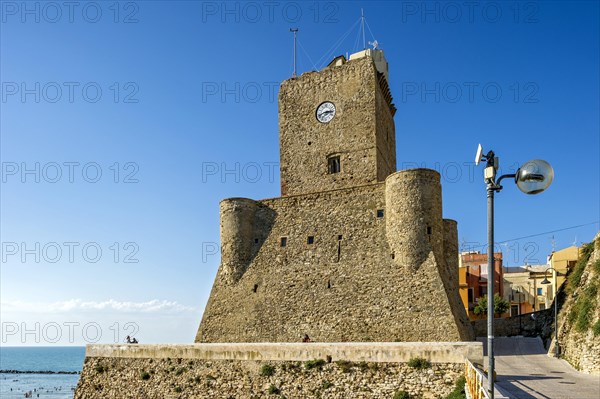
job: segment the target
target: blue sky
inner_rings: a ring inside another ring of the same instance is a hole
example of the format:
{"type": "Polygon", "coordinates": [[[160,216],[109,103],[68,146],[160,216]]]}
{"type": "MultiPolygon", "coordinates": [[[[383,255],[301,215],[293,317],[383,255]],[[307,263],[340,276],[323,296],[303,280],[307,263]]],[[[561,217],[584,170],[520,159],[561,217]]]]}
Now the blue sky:
{"type": "Polygon", "coordinates": [[[422,166],[441,170],[445,217],[457,220],[463,250],[485,244],[486,198],[480,169],[472,164],[478,142],[500,155],[501,169],[509,174],[529,159],[544,158],[555,167],[555,183],[542,195],[526,196],[508,181],[496,199],[496,235],[508,266],[544,262],[550,250],[590,241],[599,229],[599,8],[597,2],[414,2],[183,2],[139,1],[135,2],[80,2],[71,9],[61,2],[1,2],[0,66],[2,90],[0,121],[2,170],[1,203],[1,293],[2,345],[103,342],[119,340],[134,329],[142,342],[192,342],[218,266],[219,200],[237,195],[256,199],[279,196],[277,101],[278,84],[292,74],[292,27],[299,27],[298,72],[321,68],[335,56],[363,48],[356,23],[363,7],[367,20],[366,41],[378,40],[389,62],[391,90],[395,101],[398,169],[422,166]]]}

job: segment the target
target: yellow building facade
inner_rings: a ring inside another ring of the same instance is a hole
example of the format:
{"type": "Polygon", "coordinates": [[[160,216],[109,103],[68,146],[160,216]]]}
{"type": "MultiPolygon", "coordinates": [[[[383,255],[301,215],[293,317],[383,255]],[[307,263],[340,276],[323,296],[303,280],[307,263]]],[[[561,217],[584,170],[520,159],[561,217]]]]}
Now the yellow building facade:
{"type": "Polygon", "coordinates": [[[512,268],[504,273],[504,298],[509,301],[511,305],[510,312],[511,316],[547,309],[551,306],[556,295],[556,290],[560,289],[566,280],[567,273],[575,266],[579,258],[581,249],[575,246],[573,246],[557,251],[551,253],[546,265],[524,266],[517,268],[512,268]],[[541,284],[547,278],[550,284],[541,284]]]}

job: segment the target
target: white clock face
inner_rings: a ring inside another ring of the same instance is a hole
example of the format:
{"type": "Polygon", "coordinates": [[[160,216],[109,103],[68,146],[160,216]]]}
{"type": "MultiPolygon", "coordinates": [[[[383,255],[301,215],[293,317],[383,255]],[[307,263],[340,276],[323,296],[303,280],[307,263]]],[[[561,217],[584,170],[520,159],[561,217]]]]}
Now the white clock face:
{"type": "Polygon", "coordinates": [[[331,102],[324,102],[319,105],[316,111],[316,117],[319,122],[323,123],[327,123],[332,120],[335,115],[336,111],[335,105],[331,102]]]}

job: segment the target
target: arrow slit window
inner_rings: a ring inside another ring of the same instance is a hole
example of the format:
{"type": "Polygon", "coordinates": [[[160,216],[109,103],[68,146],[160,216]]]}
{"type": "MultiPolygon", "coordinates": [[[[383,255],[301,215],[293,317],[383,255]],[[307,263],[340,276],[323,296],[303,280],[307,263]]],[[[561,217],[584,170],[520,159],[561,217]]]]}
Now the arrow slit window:
{"type": "Polygon", "coordinates": [[[331,156],[327,158],[328,166],[328,173],[331,174],[339,173],[341,170],[340,160],[340,156],[331,156]]]}

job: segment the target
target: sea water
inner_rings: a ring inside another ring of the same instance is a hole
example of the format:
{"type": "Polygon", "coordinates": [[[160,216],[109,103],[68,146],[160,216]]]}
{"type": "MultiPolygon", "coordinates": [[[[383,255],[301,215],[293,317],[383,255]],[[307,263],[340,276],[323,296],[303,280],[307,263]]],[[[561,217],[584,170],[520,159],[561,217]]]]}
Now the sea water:
{"type": "Polygon", "coordinates": [[[0,347],[0,395],[1,399],[11,399],[24,398],[26,393],[32,391],[32,398],[59,399],[72,399],[80,374],[51,374],[47,372],[81,372],[85,355],[85,347],[0,347]],[[10,371],[19,371],[28,373],[14,373],[10,371]]]}

